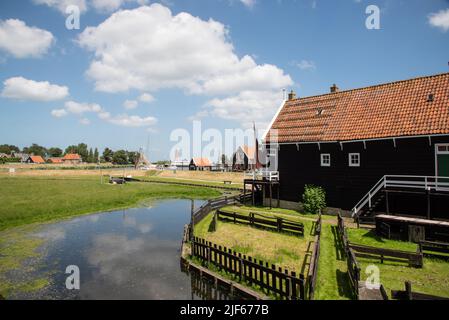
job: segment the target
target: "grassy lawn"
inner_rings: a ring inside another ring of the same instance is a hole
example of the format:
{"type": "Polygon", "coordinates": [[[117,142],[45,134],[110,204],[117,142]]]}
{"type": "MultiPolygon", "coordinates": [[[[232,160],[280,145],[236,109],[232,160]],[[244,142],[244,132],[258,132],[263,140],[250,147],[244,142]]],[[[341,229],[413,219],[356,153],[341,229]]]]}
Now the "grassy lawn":
{"type": "Polygon", "coordinates": [[[0,176],[0,199],[2,204],[0,208],[0,230],[15,226],[36,222],[43,222],[83,214],[131,207],[146,199],[174,198],[197,199],[204,199],[220,196],[220,192],[216,190],[198,187],[189,187],[174,185],[143,183],[128,183],[124,185],[111,185],[107,183],[100,184],[100,176],[60,177],[34,177],[18,176],[14,177],[0,176]]]}
{"type": "MultiPolygon", "coordinates": [[[[235,251],[286,269],[300,273],[307,274],[309,260],[312,248],[310,245],[314,238],[311,234],[313,223],[312,221],[302,220],[305,230],[304,238],[288,234],[274,232],[250,227],[246,225],[227,222],[218,221],[217,226],[217,231],[211,232],[209,229],[213,216],[210,214],[195,227],[195,235],[211,242],[231,249],[235,251]]],[[[249,214],[249,210],[240,209],[240,213],[245,213],[249,214]]],[[[228,211],[234,207],[228,207],[228,211]]]]}
{"type": "MultiPolygon", "coordinates": [[[[437,259],[424,258],[424,266],[422,269],[410,267],[406,264],[386,261],[382,265],[379,260],[358,258],[360,264],[362,279],[366,279],[367,276],[364,271],[368,265],[376,265],[380,271],[380,281],[384,286],[389,296],[392,290],[404,290],[404,281],[412,281],[412,291],[417,292],[440,296],[449,297],[449,282],[446,280],[449,279],[449,262],[437,259]]],[[[405,251],[416,252],[418,246],[413,243],[383,239],[375,235],[373,231],[362,229],[355,229],[347,228],[348,235],[350,242],[382,248],[386,248],[405,251]]]]}

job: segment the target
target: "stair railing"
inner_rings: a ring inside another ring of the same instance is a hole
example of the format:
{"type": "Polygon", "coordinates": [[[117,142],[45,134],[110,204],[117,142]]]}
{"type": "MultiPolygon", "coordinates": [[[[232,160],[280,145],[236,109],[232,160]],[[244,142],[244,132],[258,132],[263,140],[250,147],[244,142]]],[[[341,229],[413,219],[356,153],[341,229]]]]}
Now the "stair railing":
{"type": "Polygon", "coordinates": [[[352,217],[355,217],[359,215],[361,209],[367,205],[371,208],[372,206],[372,199],[376,196],[378,192],[385,188],[398,188],[417,189],[429,191],[434,190],[444,192],[449,192],[449,177],[422,176],[390,175],[384,175],[373,187],[356,205],[352,210],[352,217]]]}

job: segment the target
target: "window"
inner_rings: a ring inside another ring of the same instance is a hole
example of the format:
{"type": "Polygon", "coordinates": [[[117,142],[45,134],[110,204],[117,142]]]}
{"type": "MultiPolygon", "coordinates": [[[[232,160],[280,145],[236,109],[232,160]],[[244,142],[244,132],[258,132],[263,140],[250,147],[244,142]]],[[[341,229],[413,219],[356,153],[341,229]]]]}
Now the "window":
{"type": "Polygon", "coordinates": [[[331,165],[331,158],[330,154],[321,154],[321,166],[326,167],[330,167],[331,165]]]}
{"type": "Polygon", "coordinates": [[[449,153],[449,145],[443,145],[439,144],[438,146],[437,144],[437,152],[438,154],[442,154],[449,153]]]}
{"type": "Polygon", "coordinates": [[[360,167],[360,153],[349,153],[349,166],[352,167],[360,167]]]}

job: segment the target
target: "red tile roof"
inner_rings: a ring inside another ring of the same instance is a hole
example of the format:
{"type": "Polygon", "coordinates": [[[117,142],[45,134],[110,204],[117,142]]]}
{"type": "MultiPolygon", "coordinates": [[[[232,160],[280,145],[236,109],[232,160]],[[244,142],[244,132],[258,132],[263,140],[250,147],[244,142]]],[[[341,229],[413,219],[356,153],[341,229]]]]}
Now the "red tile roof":
{"type": "Polygon", "coordinates": [[[61,163],[63,162],[62,158],[56,157],[52,157],[54,158],[50,158],[49,161],[52,163],[61,163]]]}
{"type": "Polygon", "coordinates": [[[81,156],[77,154],[67,154],[61,159],[66,160],[81,160],[81,156]]]}
{"type": "Polygon", "coordinates": [[[346,141],[405,136],[443,134],[449,134],[449,73],[443,74],[395,82],[357,89],[291,100],[286,102],[273,123],[266,140],[270,142],[270,132],[274,129],[278,130],[278,143],[301,142],[346,141]],[[433,101],[428,95],[433,95],[433,101]]]}
{"type": "Polygon", "coordinates": [[[30,156],[31,161],[34,163],[45,163],[45,160],[40,156],[30,156]]]}
{"type": "Polygon", "coordinates": [[[206,158],[194,158],[192,159],[194,163],[197,167],[207,167],[211,166],[210,160],[206,158]]]}

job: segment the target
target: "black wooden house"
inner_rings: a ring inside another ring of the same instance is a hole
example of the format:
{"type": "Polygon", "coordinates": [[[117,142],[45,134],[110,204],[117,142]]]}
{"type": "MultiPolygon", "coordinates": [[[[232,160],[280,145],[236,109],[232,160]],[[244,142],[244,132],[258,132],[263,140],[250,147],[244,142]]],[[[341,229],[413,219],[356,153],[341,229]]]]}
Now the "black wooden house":
{"type": "Polygon", "coordinates": [[[281,206],[288,207],[299,203],[306,184],[322,186],[326,190],[329,210],[335,209],[355,215],[369,216],[376,212],[398,213],[404,215],[415,215],[430,218],[449,218],[449,178],[449,149],[449,73],[350,90],[340,91],[334,84],[328,94],[302,98],[296,98],[293,92],[273,120],[264,141],[276,146],[278,165],[281,206]]]}

